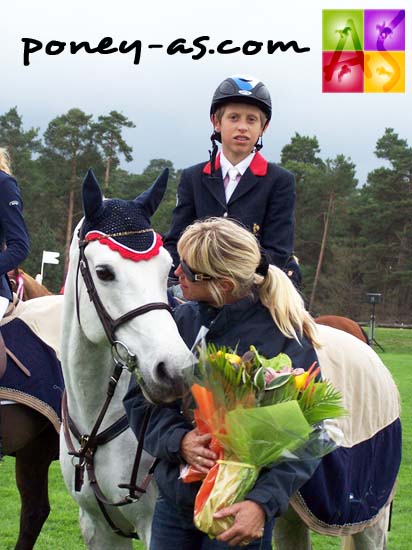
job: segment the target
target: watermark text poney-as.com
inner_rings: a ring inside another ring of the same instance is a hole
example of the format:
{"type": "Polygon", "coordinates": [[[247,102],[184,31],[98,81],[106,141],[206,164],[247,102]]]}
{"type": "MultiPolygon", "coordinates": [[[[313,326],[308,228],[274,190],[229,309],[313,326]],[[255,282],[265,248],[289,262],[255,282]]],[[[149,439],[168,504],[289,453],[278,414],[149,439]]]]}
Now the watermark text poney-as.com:
{"type": "Polygon", "coordinates": [[[140,40],[129,41],[121,40],[118,44],[114,43],[113,38],[108,36],[103,38],[93,47],[89,41],[73,41],[67,42],[56,40],[51,40],[44,44],[38,39],[25,37],[21,39],[23,43],[23,60],[24,66],[29,66],[32,61],[32,56],[41,52],[50,56],[60,55],[65,52],[72,55],[82,52],[89,54],[99,54],[103,55],[114,54],[133,54],[133,64],[139,66],[144,50],[159,49],[165,51],[167,55],[172,56],[177,54],[188,55],[194,60],[199,60],[208,55],[227,55],[237,53],[250,56],[264,53],[270,55],[276,52],[286,52],[290,50],[296,53],[303,53],[311,51],[309,47],[300,47],[295,39],[287,42],[270,40],[263,41],[255,40],[246,40],[241,44],[237,44],[232,40],[227,39],[213,44],[210,36],[204,35],[189,41],[184,38],[178,38],[167,44],[155,43],[145,44],[140,40]]]}

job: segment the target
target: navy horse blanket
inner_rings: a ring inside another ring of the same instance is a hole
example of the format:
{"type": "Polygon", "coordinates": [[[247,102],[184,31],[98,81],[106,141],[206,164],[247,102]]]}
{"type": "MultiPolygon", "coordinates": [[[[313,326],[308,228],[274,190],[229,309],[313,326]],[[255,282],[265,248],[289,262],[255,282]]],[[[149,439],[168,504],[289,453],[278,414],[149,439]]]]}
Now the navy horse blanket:
{"type": "Polygon", "coordinates": [[[60,337],[61,297],[52,296],[34,299],[20,304],[13,312],[9,318],[5,318],[0,329],[6,346],[30,372],[30,377],[18,367],[11,358],[7,355],[7,368],[5,374],[0,380],[0,400],[8,400],[29,406],[45,416],[59,433],[61,421],[61,401],[64,388],[64,383],[59,358],[59,347],[57,343],[60,337]]]}
{"type": "Polygon", "coordinates": [[[291,505],[308,527],[322,534],[343,536],[355,534],[379,521],[394,497],[398,472],[401,460],[401,433],[399,393],[391,375],[376,353],[368,346],[356,338],[339,330],[319,325],[319,336],[323,345],[317,352],[323,378],[328,379],[342,394],[344,406],[349,413],[346,417],[326,422],[332,432],[340,429],[339,447],[323,459],[312,477],[291,500],[291,505]]]}

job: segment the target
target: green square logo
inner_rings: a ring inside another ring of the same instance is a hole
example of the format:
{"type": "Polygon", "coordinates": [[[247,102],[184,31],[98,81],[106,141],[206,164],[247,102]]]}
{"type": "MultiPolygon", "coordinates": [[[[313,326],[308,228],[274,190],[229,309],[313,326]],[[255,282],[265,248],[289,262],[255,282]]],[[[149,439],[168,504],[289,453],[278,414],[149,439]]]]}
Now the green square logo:
{"type": "Polygon", "coordinates": [[[323,51],[362,51],[364,46],[364,10],[323,10],[322,39],[323,51]]]}

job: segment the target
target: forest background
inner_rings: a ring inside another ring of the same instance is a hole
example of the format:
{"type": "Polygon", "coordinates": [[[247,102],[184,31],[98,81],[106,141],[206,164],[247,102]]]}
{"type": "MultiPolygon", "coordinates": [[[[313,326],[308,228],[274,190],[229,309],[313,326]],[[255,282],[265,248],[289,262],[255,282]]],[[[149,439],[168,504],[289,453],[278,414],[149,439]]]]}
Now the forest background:
{"type": "MultiPolygon", "coordinates": [[[[337,152],[335,157],[323,159],[317,137],[296,134],[282,148],[280,158],[271,158],[270,151],[264,151],[267,158],[294,172],[297,193],[295,239],[295,252],[300,261],[303,277],[303,295],[312,315],[334,314],[347,316],[362,322],[367,322],[371,307],[366,298],[367,293],[381,293],[383,301],[376,308],[378,323],[412,324],[412,150],[407,141],[392,128],[386,128],[376,144],[374,153],[383,165],[368,173],[366,184],[360,186],[355,176],[357,169],[351,159],[337,152]]],[[[148,187],[166,166],[170,170],[168,190],[162,204],[153,219],[153,225],[161,234],[167,231],[175,203],[180,171],[168,159],[152,159],[141,174],[131,173],[120,166],[121,160],[131,162],[133,151],[121,135],[124,128],[134,128],[134,122],[116,110],[95,118],[76,107],[50,121],[43,135],[38,128],[25,128],[18,108],[14,107],[0,116],[0,146],[7,146],[13,162],[13,172],[21,187],[25,216],[31,237],[31,253],[22,267],[33,276],[40,271],[43,250],[61,252],[59,265],[46,265],[43,282],[51,291],[58,292],[63,285],[68,258],[68,247],[74,227],[82,216],[81,195],[81,182],[87,169],[91,166],[102,185],[105,195],[111,197],[134,198],[148,187]]]]}

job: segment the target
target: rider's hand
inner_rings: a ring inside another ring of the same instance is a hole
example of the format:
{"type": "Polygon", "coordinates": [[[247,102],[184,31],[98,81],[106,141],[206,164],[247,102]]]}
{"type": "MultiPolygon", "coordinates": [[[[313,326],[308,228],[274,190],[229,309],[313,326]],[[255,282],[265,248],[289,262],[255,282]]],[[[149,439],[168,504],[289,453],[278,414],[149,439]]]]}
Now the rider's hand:
{"type": "Polygon", "coordinates": [[[199,471],[205,474],[208,474],[209,469],[213,467],[218,457],[214,452],[209,449],[209,445],[212,437],[210,434],[201,434],[196,427],[195,429],[187,433],[183,438],[181,442],[180,452],[186,463],[195,467],[199,471]]]}
{"type": "Polygon", "coordinates": [[[235,516],[233,525],[217,537],[218,541],[225,542],[230,546],[246,545],[253,541],[262,537],[265,524],[265,514],[261,506],[252,501],[246,500],[221,509],[212,516],[217,519],[223,518],[229,516],[235,516]]]}

